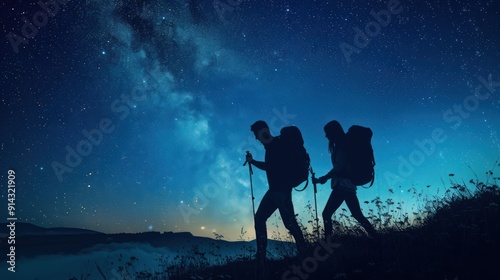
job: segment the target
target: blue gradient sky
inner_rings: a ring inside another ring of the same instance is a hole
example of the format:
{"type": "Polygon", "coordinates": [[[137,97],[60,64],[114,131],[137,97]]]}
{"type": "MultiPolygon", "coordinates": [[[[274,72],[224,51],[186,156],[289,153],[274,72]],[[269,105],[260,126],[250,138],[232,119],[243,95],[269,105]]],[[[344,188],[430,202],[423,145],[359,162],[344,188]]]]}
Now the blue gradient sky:
{"type": "MultiPolygon", "coordinates": [[[[32,15],[44,9],[36,4],[0,3],[4,41],[1,59],[1,135],[0,142],[2,186],[5,186],[7,170],[14,169],[17,175],[17,215],[20,220],[48,227],[61,226],[86,228],[104,232],[185,231],[212,237],[214,231],[232,240],[237,239],[243,226],[247,238],[254,236],[248,168],[242,166],[246,149],[257,159],[263,159],[264,150],[248,128],[257,119],[267,120],[275,134],[285,125],[297,125],[302,131],[314,170],[321,176],[332,168],[322,127],[333,118],[339,120],[346,130],[352,123],[372,127],[376,162],[376,183],[371,189],[357,191],[361,201],[380,198],[404,202],[404,210],[414,211],[421,200],[407,190],[413,187],[430,196],[443,194],[453,172],[457,181],[475,179],[474,171],[482,180],[500,155],[498,129],[500,125],[500,40],[499,4],[494,1],[436,1],[428,4],[418,1],[367,1],[295,3],[291,1],[233,2],[233,6],[214,6],[213,1],[72,1],[64,5],[24,44],[15,52],[9,34],[22,36],[23,16],[33,22],[32,15]],[[388,10],[388,2],[395,7],[390,19],[378,24],[370,13],[388,10]],[[87,132],[93,136],[94,145],[80,147],[85,156],[67,158],[86,137],[87,132]],[[373,37],[364,42],[356,28],[366,31],[367,25],[373,37]],[[346,57],[341,46],[347,44],[358,49],[346,57]]],[[[304,223],[310,219],[305,207],[313,198],[312,187],[294,195],[295,207],[304,223]]],[[[267,188],[265,173],[256,169],[253,181],[257,206],[267,188]]],[[[318,207],[321,212],[330,192],[328,185],[319,186],[318,207]]],[[[6,221],[6,188],[2,188],[0,217],[6,221]]]]}

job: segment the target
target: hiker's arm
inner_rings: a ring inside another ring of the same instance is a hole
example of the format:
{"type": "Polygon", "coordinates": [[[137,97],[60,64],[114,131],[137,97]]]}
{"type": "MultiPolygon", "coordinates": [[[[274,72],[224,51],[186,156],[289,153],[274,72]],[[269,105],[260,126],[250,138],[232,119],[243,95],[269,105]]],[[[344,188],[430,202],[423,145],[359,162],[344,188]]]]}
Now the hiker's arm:
{"type": "Polygon", "coordinates": [[[246,162],[253,165],[262,170],[266,170],[266,163],[261,161],[254,160],[252,155],[250,154],[252,153],[247,152],[246,158],[246,162]]]}
{"type": "MultiPolygon", "coordinates": [[[[336,175],[338,175],[341,171],[345,169],[346,161],[345,163],[345,158],[342,153],[341,155],[340,153],[340,158],[338,153],[335,161],[334,166],[323,178],[327,180],[332,178],[336,175]]],[[[332,157],[333,159],[333,154],[332,157]]]]}
{"type": "Polygon", "coordinates": [[[315,182],[316,183],[324,184],[325,183],[330,179],[332,178],[336,171],[335,172],[335,168],[333,169],[325,175],[318,178],[313,178],[316,179],[315,182]]]}
{"type": "Polygon", "coordinates": [[[265,171],[266,169],[266,163],[261,161],[253,160],[251,161],[250,162],[250,163],[260,169],[265,171]]]}
{"type": "Polygon", "coordinates": [[[327,174],[322,177],[323,178],[326,180],[328,180],[332,178],[333,178],[334,174],[336,173],[335,168],[334,168],[330,170],[327,174]]]}
{"type": "Polygon", "coordinates": [[[333,169],[329,171],[326,175],[322,176],[327,180],[333,178],[333,176],[335,172],[335,168],[333,168],[333,169]]]}

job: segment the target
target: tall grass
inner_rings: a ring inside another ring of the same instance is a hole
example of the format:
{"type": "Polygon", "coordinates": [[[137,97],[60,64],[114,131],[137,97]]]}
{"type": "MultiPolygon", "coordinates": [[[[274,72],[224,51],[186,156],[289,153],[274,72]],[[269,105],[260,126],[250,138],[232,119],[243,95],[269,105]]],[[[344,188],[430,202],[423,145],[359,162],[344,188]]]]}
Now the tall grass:
{"type": "MultiPolygon", "coordinates": [[[[367,237],[362,228],[348,213],[346,209],[339,209],[334,216],[334,240],[342,245],[326,261],[322,261],[313,272],[308,273],[307,279],[490,279],[495,276],[500,276],[500,268],[497,263],[500,246],[500,198],[499,177],[495,177],[493,171],[487,171],[485,181],[480,181],[477,176],[467,182],[456,180],[454,174],[449,174],[449,185],[442,196],[427,196],[413,187],[407,190],[415,199],[419,208],[406,212],[404,202],[396,202],[392,199],[383,200],[379,197],[362,202],[368,206],[367,217],[380,234],[373,238],[367,237]]],[[[255,279],[255,264],[252,260],[255,248],[249,245],[237,258],[222,258],[217,242],[223,239],[223,235],[216,235],[214,244],[210,252],[202,252],[195,246],[190,254],[161,260],[158,268],[148,271],[138,271],[122,265],[118,268],[126,269],[132,279],[255,279]],[[213,258],[221,260],[214,265],[213,258]]],[[[271,222],[274,227],[271,238],[287,242],[270,258],[267,273],[270,279],[282,279],[283,273],[294,266],[300,266],[305,260],[295,256],[292,235],[283,235],[279,229],[279,219],[276,215],[275,220],[271,222]]],[[[306,209],[310,215],[310,219],[301,222],[304,235],[313,248],[318,245],[318,232],[323,234],[321,226],[317,226],[313,209],[309,202],[306,209]]],[[[246,241],[245,232],[242,227],[240,239],[246,241]]],[[[103,275],[93,279],[105,279],[103,275]]],[[[306,279],[298,277],[289,279],[306,279]]]]}

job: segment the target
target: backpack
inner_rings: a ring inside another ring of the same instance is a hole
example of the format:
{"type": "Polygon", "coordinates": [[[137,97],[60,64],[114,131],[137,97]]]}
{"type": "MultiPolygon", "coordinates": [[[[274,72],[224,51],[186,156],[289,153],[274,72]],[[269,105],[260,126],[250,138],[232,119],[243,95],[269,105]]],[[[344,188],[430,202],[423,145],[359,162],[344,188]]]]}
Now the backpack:
{"type": "Polygon", "coordinates": [[[352,125],[346,134],[346,148],[347,160],[346,177],[350,179],[355,186],[361,186],[371,182],[370,187],[373,185],[374,179],[374,167],[375,163],[372,145],[371,144],[371,139],[373,134],[371,129],[369,128],[356,125],[352,125]]]}
{"type": "Polygon", "coordinates": [[[304,191],[308,184],[308,177],[310,162],[309,156],[304,146],[304,141],[300,130],[295,126],[289,126],[281,128],[280,137],[284,155],[283,160],[284,160],[283,165],[287,172],[287,184],[294,189],[305,181],[307,181],[305,187],[299,191],[304,191]]]}

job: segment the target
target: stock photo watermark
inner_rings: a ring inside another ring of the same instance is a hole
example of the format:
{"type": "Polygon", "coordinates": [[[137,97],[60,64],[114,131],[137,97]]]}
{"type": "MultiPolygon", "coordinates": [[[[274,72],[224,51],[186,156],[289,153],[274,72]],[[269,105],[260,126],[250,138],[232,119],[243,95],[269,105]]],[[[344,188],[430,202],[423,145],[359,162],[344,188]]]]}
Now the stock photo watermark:
{"type": "Polygon", "coordinates": [[[373,9],[370,12],[370,16],[372,16],[375,21],[369,21],[365,26],[363,30],[357,26],[352,28],[355,33],[353,37],[352,44],[344,42],[340,42],[340,48],[345,58],[348,63],[352,62],[351,56],[355,53],[359,54],[361,50],[365,48],[370,44],[372,40],[380,34],[382,30],[382,27],[387,27],[391,22],[393,17],[401,13],[404,7],[400,5],[400,1],[396,0],[389,0],[387,3],[387,10],[381,10],[377,12],[373,9]]]}
{"type": "Polygon", "coordinates": [[[7,173],[7,213],[8,211],[7,226],[6,224],[8,234],[7,241],[8,246],[7,260],[8,268],[7,268],[9,272],[16,272],[16,223],[17,219],[16,214],[16,174],[14,170],[10,169],[7,173]]]}
{"type": "Polygon", "coordinates": [[[6,37],[12,48],[15,53],[19,53],[19,48],[22,44],[26,45],[29,44],[29,40],[34,38],[38,33],[40,29],[48,24],[49,18],[53,18],[59,13],[61,9],[61,5],[65,6],[71,0],[51,0],[44,2],[41,0],[37,2],[40,9],[32,15],[31,20],[25,16],[21,17],[23,24],[17,32],[9,32],[6,37]]]}
{"type": "MultiPolygon", "coordinates": [[[[83,139],[77,142],[75,146],[66,145],[65,149],[66,155],[63,162],[53,161],[51,165],[57,178],[60,183],[64,181],[63,174],[70,173],[83,162],[83,159],[91,154],[93,150],[102,144],[106,135],[108,135],[115,131],[116,127],[112,119],[105,117],[98,122],[97,127],[90,130],[85,129],[81,130],[83,139]]],[[[159,75],[156,71],[149,71],[141,84],[135,86],[129,94],[123,94],[118,98],[112,101],[110,108],[115,117],[122,121],[128,117],[133,109],[137,107],[136,103],[144,102],[150,98],[158,98],[156,90],[159,86],[159,75]]]]}
{"type": "MultiPolygon", "coordinates": [[[[193,215],[199,215],[203,209],[206,209],[210,202],[218,196],[224,188],[226,186],[230,184],[232,178],[231,174],[236,172],[237,168],[241,168],[241,162],[237,162],[236,160],[230,160],[219,170],[215,171],[211,170],[209,174],[211,181],[203,186],[201,189],[199,188],[194,189],[194,195],[190,204],[183,201],[177,206],[186,224],[190,224],[190,217],[193,215]]],[[[294,119],[296,115],[288,113],[287,108],[283,107],[281,111],[275,108],[272,109],[273,116],[269,122],[271,131],[279,131],[282,125],[290,125],[290,120],[294,119]]],[[[246,151],[262,151],[264,148],[255,141],[254,137],[250,136],[244,141],[237,146],[237,152],[242,154],[246,151]]]]}
{"type": "Polygon", "coordinates": [[[303,259],[300,265],[293,265],[287,270],[283,273],[281,279],[284,280],[297,280],[308,279],[310,275],[318,270],[320,263],[326,261],[333,254],[335,249],[339,248],[342,244],[333,242],[331,235],[326,240],[320,239],[317,246],[313,250],[312,256],[307,257],[303,259]]]}
{"type": "Polygon", "coordinates": [[[239,7],[245,0],[215,0],[213,3],[214,8],[219,18],[222,23],[226,24],[230,23],[230,22],[229,18],[231,14],[233,14],[235,9],[239,7]]]}
{"type": "MultiPolygon", "coordinates": [[[[392,172],[386,172],[384,175],[386,181],[389,186],[393,186],[404,181],[404,179],[412,175],[417,167],[421,166],[430,156],[434,154],[437,149],[437,145],[445,142],[448,138],[445,128],[434,128],[431,133],[429,138],[423,140],[415,139],[414,143],[417,147],[409,153],[407,157],[402,156],[398,156],[398,168],[397,175],[392,172]]],[[[485,102],[491,98],[496,91],[496,88],[500,87],[500,81],[494,81],[492,75],[490,74],[487,81],[483,76],[478,76],[479,83],[474,90],[473,94],[466,96],[461,103],[456,103],[442,113],[442,118],[445,123],[450,124],[450,129],[455,130],[462,126],[463,121],[469,118],[471,114],[479,109],[481,102],[485,102]]]]}

